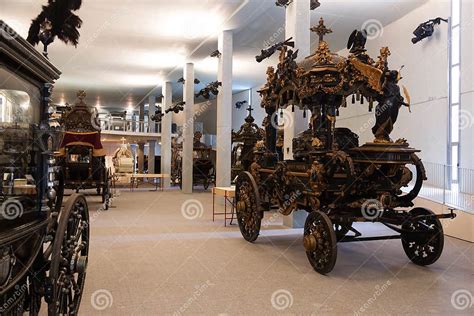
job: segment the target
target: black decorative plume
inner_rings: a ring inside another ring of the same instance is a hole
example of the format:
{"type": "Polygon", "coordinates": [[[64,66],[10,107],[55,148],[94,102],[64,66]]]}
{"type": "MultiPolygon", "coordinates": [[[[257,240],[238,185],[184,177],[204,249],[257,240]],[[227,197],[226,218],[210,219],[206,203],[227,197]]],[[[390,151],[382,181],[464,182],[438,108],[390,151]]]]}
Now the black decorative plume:
{"type": "Polygon", "coordinates": [[[82,4],[82,0],[48,0],[48,4],[42,7],[42,11],[31,23],[27,39],[27,41],[33,45],[37,45],[41,41],[44,46],[44,50],[43,54],[47,57],[47,46],[53,42],[56,37],[63,42],[67,44],[78,45],[80,34],[78,30],[82,24],[82,20],[75,14],[72,12],[79,9],[82,4]]]}

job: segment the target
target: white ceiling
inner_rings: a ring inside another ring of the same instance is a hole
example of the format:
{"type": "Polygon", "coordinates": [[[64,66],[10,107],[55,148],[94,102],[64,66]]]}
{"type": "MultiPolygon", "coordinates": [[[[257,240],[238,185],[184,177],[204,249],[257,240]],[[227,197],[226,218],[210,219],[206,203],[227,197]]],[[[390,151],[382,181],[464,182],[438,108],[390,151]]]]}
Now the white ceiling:
{"type": "MultiPolygon", "coordinates": [[[[63,73],[55,88],[55,102],[73,102],[77,89],[86,89],[90,103],[98,101],[104,107],[123,108],[146,100],[149,94],[161,94],[161,85],[164,80],[175,81],[182,76],[182,66],[187,62],[195,62],[196,76],[202,83],[195,88],[200,89],[207,83],[217,79],[217,59],[207,56],[217,48],[217,33],[225,29],[234,30],[234,92],[260,85],[264,81],[266,66],[276,61],[272,59],[261,64],[255,63],[255,57],[268,39],[284,25],[285,10],[274,5],[275,0],[84,0],[81,9],[76,12],[83,20],[80,42],[77,48],[55,41],[49,48],[49,58],[63,73]]],[[[333,51],[343,49],[351,31],[356,28],[360,29],[364,21],[375,18],[385,25],[403,16],[427,0],[320,0],[321,6],[312,13],[312,24],[316,24],[320,16],[324,17],[327,25],[335,31],[327,38],[333,51]]],[[[30,21],[39,13],[46,0],[0,0],[0,18],[26,37],[30,21]]],[[[174,93],[177,99],[181,94],[181,84],[174,84],[174,93]]],[[[278,40],[284,40],[284,34],[280,34],[278,40]]]]}

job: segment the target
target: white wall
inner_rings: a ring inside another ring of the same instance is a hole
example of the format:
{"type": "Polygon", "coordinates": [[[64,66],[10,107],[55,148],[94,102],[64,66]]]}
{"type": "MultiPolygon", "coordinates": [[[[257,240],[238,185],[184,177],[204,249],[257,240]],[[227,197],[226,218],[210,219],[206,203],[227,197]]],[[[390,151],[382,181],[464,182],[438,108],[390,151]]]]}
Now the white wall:
{"type": "MultiPolygon", "coordinates": [[[[217,99],[213,99],[208,101],[197,103],[194,106],[194,118],[195,122],[203,124],[203,134],[209,134],[216,135],[217,131],[216,127],[217,115],[216,109],[217,109],[217,99]]],[[[185,113],[181,112],[177,114],[173,113],[173,123],[177,124],[178,127],[183,126],[184,122],[184,114],[185,113]]]]}
{"type": "Polygon", "coordinates": [[[252,115],[255,119],[255,123],[261,127],[263,119],[266,115],[264,109],[260,108],[261,98],[257,91],[262,88],[259,86],[251,89],[243,91],[239,93],[233,95],[233,100],[232,129],[237,132],[240,128],[248,114],[247,109],[250,103],[253,109],[252,115]],[[235,106],[235,103],[246,100],[248,102],[238,110],[235,106]]]}
{"type": "MultiPolygon", "coordinates": [[[[382,36],[367,42],[368,52],[375,60],[381,47],[388,46],[392,53],[389,59],[389,68],[397,70],[403,65],[405,66],[402,72],[403,79],[400,83],[408,88],[412,100],[412,113],[408,112],[406,107],[401,108],[399,117],[391,137],[395,140],[399,138],[406,138],[412,147],[422,150],[421,156],[424,160],[437,163],[445,164],[447,160],[448,114],[448,24],[441,24],[431,38],[422,41],[415,45],[411,43],[412,32],[420,23],[439,16],[448,17],[450,10],[450,2],[446,0],[430,0],[425,4],[398,20],[384,27],[382,36]]],[[[348,127],[360,135],[361,143],[374,140],[371,129],[374,124],[374,113],[368,113],[368,102],[363,105],[352,105],[349,99],[348,108],[341,110],[341,116],[338,121],[338,126],[348,127]]],[[[348,52],[344,50],[338,53],[346,57],[348,52]]]]}
{"type": "Polygon", "coordinates": [[[462,0],[461,32],[461,133],[460,138],[461,144],[460,167],[465,168],[474,169],[474,80],[474,42],[473,38],[474,32],[474,4],[472,0],[462,0]]]}

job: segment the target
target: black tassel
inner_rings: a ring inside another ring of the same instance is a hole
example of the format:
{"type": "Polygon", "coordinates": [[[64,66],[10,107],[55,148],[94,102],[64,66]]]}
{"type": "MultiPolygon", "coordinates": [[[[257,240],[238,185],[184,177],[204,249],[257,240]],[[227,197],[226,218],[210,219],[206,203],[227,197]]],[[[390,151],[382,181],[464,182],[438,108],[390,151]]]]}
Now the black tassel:
{"type": "Polygon", "coordinates": [[[306,108],[303,112],[303,118],[306,118],[306,108]]]}
{"type": "Polygon", "coordinates": [[[292,112],[294,113],[295,112],[295,108],[293,104],[292,106],[292,112]]]}
{"type": "Polygon", "coordinates": [[[361,103],[359,104],[363,105],[364,103],[364,96],[361,96],[361,103]]]}
{"type": "Polygon", "coordinates": [[[372,112],[373,110],[373,98],[370,98],[369,101],[369,112],[372,112]]]}
{"type": "Polygon", "coordinates": [[[336,116],[339,116],[340,114],[339,109],[336,109],[336,116]]]}
{"type": "Polygon", "coordinates": [[[355,104],[356,98],[355,100],[355,96],[353,93],[352,98],[352,104],[355,104]]]}
{"type": "Polygon", "coordinates": [[[283,118],[284,116],[283,110],[281,108],[280,113],[280,118],[283,118]]]}
{"type": "Polygon", "coordinates": [[[356,96],[356,100],[359,101],[360,101],[360,98],[361,96],[359,91],[357,91],[356,96]]]}

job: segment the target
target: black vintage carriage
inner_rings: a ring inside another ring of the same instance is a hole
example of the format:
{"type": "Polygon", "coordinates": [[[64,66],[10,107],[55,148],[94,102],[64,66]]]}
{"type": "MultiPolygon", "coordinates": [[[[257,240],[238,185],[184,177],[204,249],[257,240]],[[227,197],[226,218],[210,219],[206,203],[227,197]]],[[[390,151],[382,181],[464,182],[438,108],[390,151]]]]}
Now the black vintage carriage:
{"type": "MultiPolygon", "coordinates": [[[[212,148],[201,142],[202,133],[196,132],[194,136],[193,149],[193,185],[202,184],[205,190],[209,189],[209,185],[213,183],[215,179],[215,170],[212,156],[213,152],[212,148]]],[[[172,181],[182,187],[182,144],[173,143],[172,181]]]]}
{"type": "Polygon", "coordinates": [[[77,95],[77,99],[76,103],[62,114],[61,123],[63,131],[63,135],[59,150],[56,154],[58,164],[61,168],[60,173],[60,181],[64,183],[63,188],[70,189],[77,191],[88,189],[96,189],[98,195],[102,195],[102,201],[105,211],[109,209],[111,196],[111,185],[112,181],[111,168],[106,166],[105,153],[101,141],[100,126],[97,113],[94,108],[89,107],[84,101],[85,95],[85,91],[79,91],[77,95]]]}
{"type": "Polygon", "coordinates": [[[248,115],[245,119],[245,123],[240,128],[237,132],[232,132],[232,160],[231,179],[234,180],[243,170],[248,170],[254,159],[253,148],[257,142],[263,140],[265,136],[265,130],[254,123],[255,121],[252,115],[252,107],[248,106],[248,115]]]}
{"type": "Polygon", "coordinates": [[[241,173],[236,182],[236,211],[241,232],[246,241],[254,242],[259,234],[264,211],[276,209],[285,216],[299,210],[309,212],[304,227],[304,245],[309,262],[316,271],[323,274],[331,272],[337,259],[337,242],[348,242],[393,239],[401,239],[403,248],[410,260],[419,265],[428,265],[437,261],[443,251],[444,237],[440,218],[454,218],[456,214],[435,214],[430,210],[414,206],[413,202],[419,193],[426,175],[422,162],[417,156],[418,150],[409,147],[404,138],[394,142],[389,137],[401,106],[406,104],[398,86],[399,73],[388,69],[389,48],[381,48],[377,62],[371,59],[365,51],[366,38],[363,32],[355,31],[350,38],[348,45],[351,54],[346,58],[331,52],[323,36],[329,32],[321,19],[319,26],[314,28],[320,38],[316,52],[299,63],[295,61],[297,54],[285,46],[281,47],[278,69],[269,66],[267,83],[261,91],[263,105],[267,114],[265,143],[257,143],[254,162],[249,169],[241,173]],[[280,160],[276,149],[277,137],[277,115],[284,108],[293,106],[311,113],[310,128],[293,140],[293,160],[280,160]],[[373,130],[375,141],[360,146],[358,136],[349,129],[335,126],[340,108],[347,107],[347,98],[368,104],[370,111],[376,101],[376,122],[373,130]],[[357,222],[374,222],[381,223],[397,233],[389,236],[363,237],[353,224],[357,222]]]}
{"type": "MultiPolygon", "coordinates": [[[[50,113],[49,100],[53,82],[59,78],[60,72],[30,45],[25,40],[13,33],[0,32],[0,215],[0,315],[23,315],[24,311],[36,316],[39,313],[43,299],[48,305],[48,315],[77,314],[84,288],[89,246],[89,226],[88,207],[84,196],[73,194],[62,207],[62,196],[53,189],[58,186],[54,155],[55,131],[49,125],[50,113]]],[[[0,30],[10,29],[7,25],[0,21],[0,30]]]]}

